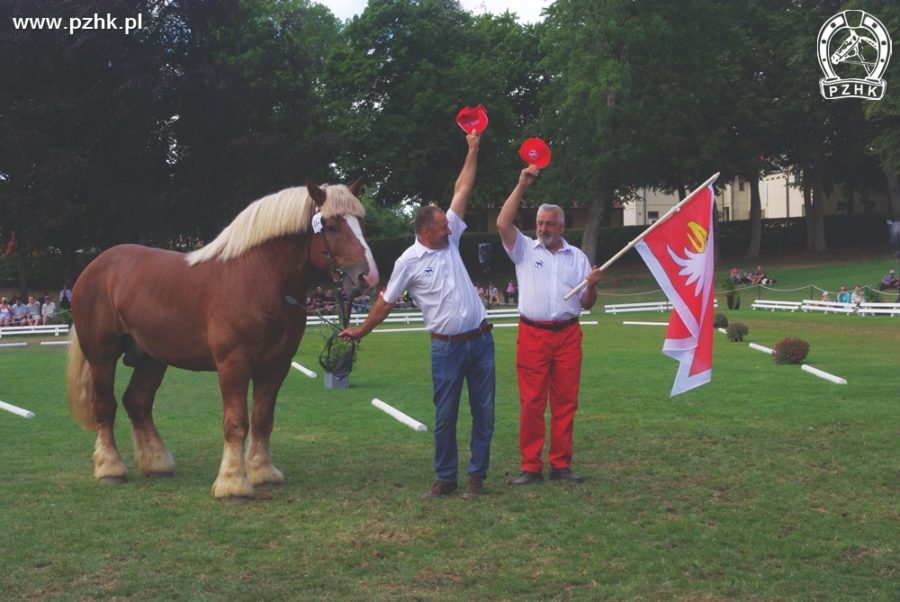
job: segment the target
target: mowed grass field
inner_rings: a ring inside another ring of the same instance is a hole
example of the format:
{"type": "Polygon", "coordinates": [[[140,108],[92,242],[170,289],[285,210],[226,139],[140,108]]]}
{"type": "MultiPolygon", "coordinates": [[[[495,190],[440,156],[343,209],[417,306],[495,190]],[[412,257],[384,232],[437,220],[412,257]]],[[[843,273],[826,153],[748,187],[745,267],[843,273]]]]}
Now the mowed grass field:
{"type": "MultiPolygon", "coordinates": [[[[257,500],[242,506],[223,505],[209,495],[222,452],[221,406],[215,374],[170,370],[158,396],[155,417],[179,468],[174,478],[148,479],[134,471],[128,419],[120,408],[116,434],[131,475],[126,485],[100,485],[92,479],[93,437],[68,418],[64,387],[65,349],[31,344],[26,349],[0,349],[0,399],[35,411],[32,421],[0,411],[0,597],[4,599],[241,600],[900,600],[900,489],[899,318],[751,312],[748,303],[739,311],[720,310],[751,329],[745,343],[731,343],[717,333],[712,383],[669,400],[676,363],[660,353],[665,328],[622,325],[623,320],[665,321],[661,314],[594,315],[600,324],[585,327],[581,405],[576,419],[574,468],[588,478],[582,486],[550,482],[520,489],[509,482],[518,474],[515,328],[497,328],[497,418],[486,497],[477,500],[420,498],[432,479],[432,433],[416,433],[369,405],[378,398],[433,426],[427,334],[375,332],[365,340],[348,390],[325,390],[322,382],[292,370],[280,394],[273,444],[274,462],[287,476],[283,488],[258,490],[257,500]],[[810,341],[809,364],[848,379],[847,386],[835,385],[749,349],[746,341],[771,346],[787,335],[810,341]]],[[[313,370],[323,341],[313,330],[302,344],[296,360],[313,370]]],[[[469,416],[461,410],[459,447],[467,449],[469,416]]],[[[120,367],[118,392],[123,390],[131,370],[120,367]]]]}

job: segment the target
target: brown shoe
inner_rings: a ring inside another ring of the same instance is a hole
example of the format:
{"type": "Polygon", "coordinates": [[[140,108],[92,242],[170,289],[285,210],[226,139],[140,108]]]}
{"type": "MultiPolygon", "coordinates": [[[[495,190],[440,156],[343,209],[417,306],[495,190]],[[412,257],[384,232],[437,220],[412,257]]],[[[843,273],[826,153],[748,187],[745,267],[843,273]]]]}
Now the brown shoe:
{"type": "Polygon", "coordinates": [[[565,468],[551,470],[549,477],[552,480],[562,480],[577,483],[583,483],[585,478],[573,472],[567,467],[565,468]]]}
{"type": "Polygon", "coordinates": [[[422,496],[426,498],[433,497],[439,497],[447,495],[451,493],[457,489],[457,483],[454,481],[446,481],[438,479],[433,484],[427,492],[422,496]]]}
{"type": "Polygon", "coordinates": [[[484,495],[483,488],[483,484],[484,478],[482,477],[471,475],[469,478],[466,488],[462,494],[462,498],[475,498],[484,495]]]}
{"type": "Polygon", "coordinates": [[[513,484],[520,485],[527,485],[532,484],[539,483],[543,481],[543,477],[541,473],[537,473],[525,471],[523,471],[519,477],[513,480],[513,484]]]}

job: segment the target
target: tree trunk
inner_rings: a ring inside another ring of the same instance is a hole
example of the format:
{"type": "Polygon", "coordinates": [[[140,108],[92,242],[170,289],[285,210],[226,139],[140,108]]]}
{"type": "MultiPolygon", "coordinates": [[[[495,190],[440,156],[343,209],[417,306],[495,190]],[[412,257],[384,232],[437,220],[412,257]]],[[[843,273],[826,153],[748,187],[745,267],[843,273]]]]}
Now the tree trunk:
{"type": "Polygon", "coordinates": [[[823,175],[824,163],[824,156],[820,150],[816,156],[816,165],[814,169],[813,192],[813,215],[811,216],[813,220],[813,244],[811,250],[817,253],[825,253],[827,249],[825,237],[824,219],[825,205],[824,174],[823,175]]]}
{"type": "Polygon", "coordinates": [[[890,209],[893,220],[900,220],[900,181],[895,166],[891,164],[883,164],[883,169],[887,182],[888,194],[890,205],[890,209]]]}
{"type": "Polygon", "coordinates": [[[750,186],[750,222],[751,226],[750,239],[746,257],[749,259],[754,259],[759,257],[761,245],[762,226],[761,221],[761,201],[758,176],[752,175],[745,175],[750,186]]]}
{"type": "Polygon", "coordinates": [[[28,294],[28,271],[24,256],[20,254],[16,256],[16,261],[19,290],[19,296],[25,299],[28,294]]]}
{"type": "Polygon", "coordinates": [[[601,196],[593,200],[588,208],[581,248],[587,256],[592,265],[596,265],[597,246],[599,235],[599,229],[604,211],[604,198],[601,196]]]}
{"type": "Polygon", "coordinates": [[[812,197],[812,187],[810,181],[810,171],[806,170],[803,179],[802,188],[803,192],[806,230],[806,250],[813,250],[813,242],[814,238],[813,234],[812,217],[813,212],[812,197]]]}
{"type": "Polygon", "coordinates": [[[61,284],[68,284],[70,287],[74,285],[74,278],[76,269],[75,262],[75,254],[73,250],[64,248],[62,250],[63,262],[62,260],[63,271],[62,275],[63,281],[60,283],[54,283],[54,285],[61,284]]]}

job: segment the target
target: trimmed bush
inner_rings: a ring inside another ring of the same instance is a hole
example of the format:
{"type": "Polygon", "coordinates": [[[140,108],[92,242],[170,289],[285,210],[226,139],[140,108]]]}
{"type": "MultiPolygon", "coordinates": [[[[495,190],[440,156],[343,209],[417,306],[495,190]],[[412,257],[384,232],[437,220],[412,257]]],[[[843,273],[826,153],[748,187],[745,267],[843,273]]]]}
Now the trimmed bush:
{"type": "Polygon", "coordinates": [[[773,361],[778,364],[800,364],[805,360],[808,354],[810,347],[809,343],[801,339],[794,337],[786,337],[777,343],[772,354],[773,361]]]}
{"type": "Polygon", "coordinates": [[[743,337],[749,333],[748,327],[742,323],[734,322],[729,325],[726,330],[726,335],[729,340],[733,342],[739,342],[743,341],[743,337]]]}
{"type": "Polygon", "coordinates": [[[715,313],[714,320],[713,324],[714,328],[728,328],[729,324],[728,318],[722,313],[715,313]]]}

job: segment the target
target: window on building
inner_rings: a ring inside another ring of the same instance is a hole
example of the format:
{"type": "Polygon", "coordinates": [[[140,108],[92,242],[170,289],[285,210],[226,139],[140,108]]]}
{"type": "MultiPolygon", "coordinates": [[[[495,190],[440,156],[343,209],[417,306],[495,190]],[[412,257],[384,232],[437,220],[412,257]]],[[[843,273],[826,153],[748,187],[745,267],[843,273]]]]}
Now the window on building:
{"type": "Polygon", "coordinates": [[[647,215],[648,223],[648,224],[652,224],[659,220],[659,212],[657,211],[648,211],[647,215]]]}
{"type": "Polygon", "coordinates": [[[738,183],[739,191],[744,191],[745,187],[745,183],[743,179],[744,178],[738,177],[738,183]]]}

